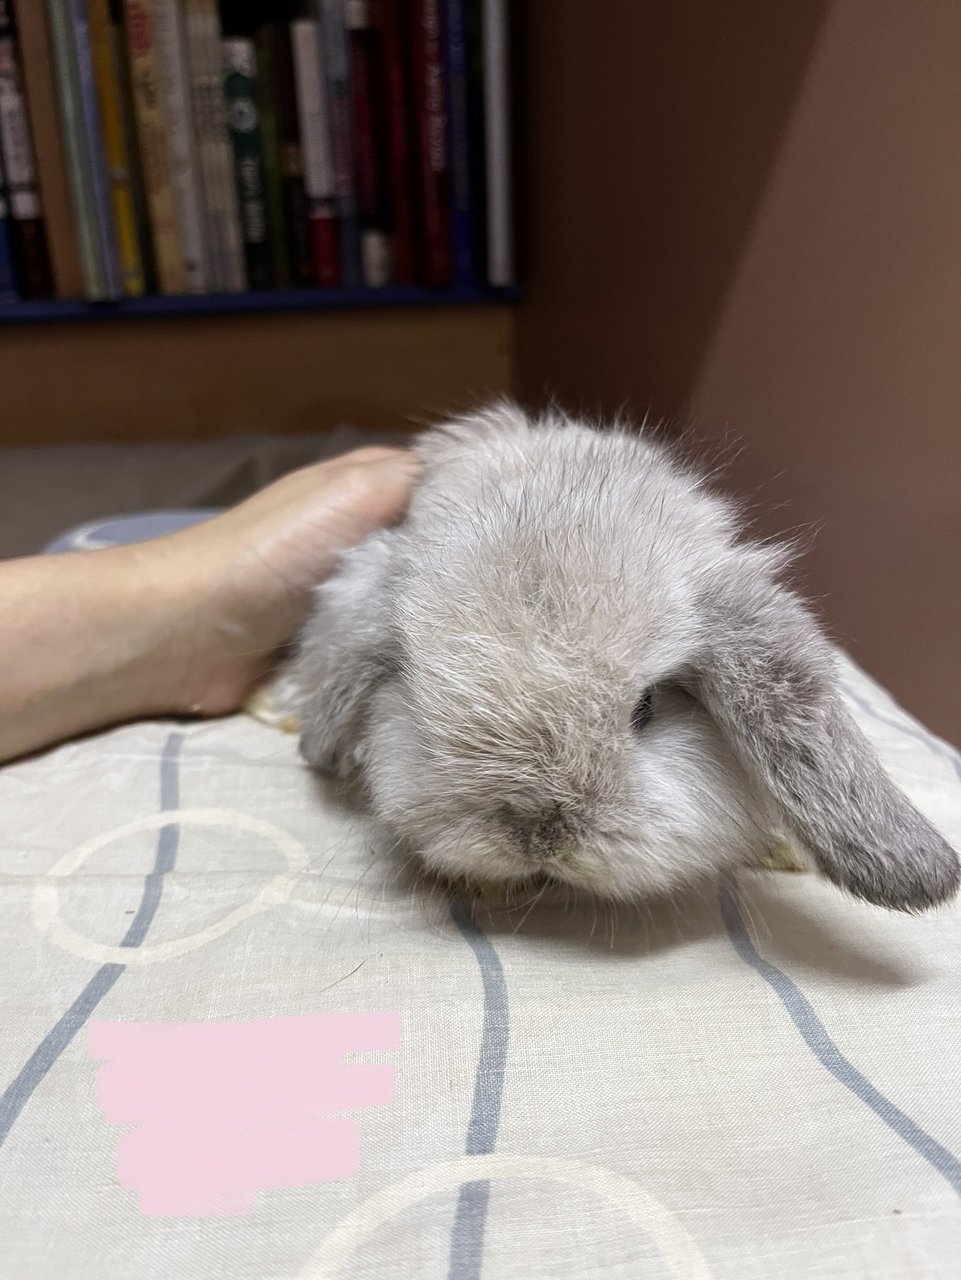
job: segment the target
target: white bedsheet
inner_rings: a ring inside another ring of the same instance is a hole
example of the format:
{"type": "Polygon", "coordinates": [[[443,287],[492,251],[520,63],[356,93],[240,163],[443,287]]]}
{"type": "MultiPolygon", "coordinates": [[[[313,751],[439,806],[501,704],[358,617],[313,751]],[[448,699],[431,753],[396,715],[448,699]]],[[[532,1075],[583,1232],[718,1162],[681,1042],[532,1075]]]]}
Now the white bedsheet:
{"type": "MultiPolygon", "coordinates": [[[[541,904],[526,916],[476,914],[397,885],[386,860],[371,857],[365,823],[329,801],[299,761],[294,739],[243,715],[209,723],[142,722],[0,769],[0,1276],[14,1280],[271,1280],[341,1276],[510,1280],[567,1277],[712,1277],[716,1280],[943,1277],[961,1275],[961,917],[957,906],[915,919],[856,904],[810,876],[748,872],[664,911],[602,916],[541,904]]],[[[896,779],[955,844],[961,846],[961,760],[848,663],[844,670],[850,703],[896,779]]]]}

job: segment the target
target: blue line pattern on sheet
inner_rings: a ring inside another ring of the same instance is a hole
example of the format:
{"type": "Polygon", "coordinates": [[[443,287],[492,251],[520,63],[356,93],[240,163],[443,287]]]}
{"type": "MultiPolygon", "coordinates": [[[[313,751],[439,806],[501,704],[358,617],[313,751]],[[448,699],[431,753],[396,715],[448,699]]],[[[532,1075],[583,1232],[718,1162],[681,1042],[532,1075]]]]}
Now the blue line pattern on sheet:
{"type": "MultiPolygon", "coordinates": [[[[127,966],[110,962],[102,966],[33,1052],[15,1078],[0,1096],[0,1148],[37,1088],[104,998],[108,995],[127,966]]],[[[175,866],[179,840],[179,825],[172,823],[159,828],[154,865],[146,877],[141,902],[121,942],[120,947],[139,947],[143,942],[159,907],[164,874],[175,866]]],[[[179,768],[183,739],[182,732],[172,732],[165,741],[160,762],[160,805],[162,812],[179,808],[179,768]]]]}
{"type": "Polygon", "coordinates": [[[961,1161],[922,1129],[872,1084],[840,1051],[809,1001],[787,975],[759,954],[745,926],[736,883],[729,878],[721,882],[719,893],[721,914],[730,940],[739,957],[772,987],[809,1049],[825,1069],[867,1106],[897,1135],[941,1175],[957,1194],[961,1196],[961,1161]]]}
{"type": "MultiPolygon", "coordinates": [[[[491,940],[477,927],[469,908],[456,901],[451,906],[452,918],[473,952],[480,970],[484,993],[483,1023],[472,1105],[465,1145],[466,1155],[490,1154],[494,1151],[501,1112],[509,1033],[509,1007],[507,989],[501,962],[491,940]]],[[[475,1180],[463,1184],[460,1189],[451,1234],[448,1271],[448,1280],[480,1280],[490,1188],[488,1180],[475,1180]]]]}

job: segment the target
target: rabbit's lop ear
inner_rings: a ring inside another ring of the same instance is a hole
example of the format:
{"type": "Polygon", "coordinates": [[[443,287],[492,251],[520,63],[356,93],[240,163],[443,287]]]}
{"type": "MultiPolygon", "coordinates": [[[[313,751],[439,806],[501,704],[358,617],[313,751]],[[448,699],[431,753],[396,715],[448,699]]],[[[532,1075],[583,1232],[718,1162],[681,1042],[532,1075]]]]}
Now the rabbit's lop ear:
{"type": "Polygon", "coordinates": [[[355,751],[364,723],[371,694],[379,682],[395,668],[389,622],[388,585],[393,537],[389,531],[374,535],[345,555],[336,574],[318,589],[315,610],[304,629],[291,676],[299,691],[302,728],[301,749],[308,762],[318,769],[348,774],[357,763],[355,751]]]}
{"type": "Polygon", "coordinates": [[[960,866],[955,852],[887,777],[875,752],[845,708],[838,689],[832,652],[808,610],[789,592],[768,582],[737,582],[737,573],[705,599],[705,644],[695,676],[696,693],[726,737],[749,776],[772,801],[775,814],[811,854],[821,874],[858,897],[894,910],[917,911],[939,904],[957,892],[960,866]]]}

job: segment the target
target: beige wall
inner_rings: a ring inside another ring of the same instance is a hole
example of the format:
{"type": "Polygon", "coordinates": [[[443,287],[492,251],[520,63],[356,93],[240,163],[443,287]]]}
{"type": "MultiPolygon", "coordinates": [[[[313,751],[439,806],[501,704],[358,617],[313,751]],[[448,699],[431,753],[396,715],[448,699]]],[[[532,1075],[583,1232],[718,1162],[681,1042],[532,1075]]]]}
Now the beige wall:
{"type": "MultiPolygon", "coordinates": [[[[551,231],[529,244],[533,288],[519,325],[518,356],[522,392],[536,400],[549,385],[568,403],[671,414],[706,437],[732,432],[744,446],[732,479],[760,501],[762,526],[772,529],[818,526],[806,576],[837,636],[929,724],[961,742],[961,599],[958,566],[961,543],[961,5],[954,0],[852,0],[638,6],[613,0],[603,33],[574,4],[559,0],[558,17],[534,75],[528,124],[533,226],[544,227],[546,200],[557,212],[551,231]],[[596,196],[574,184],[592,150],[602,155],[596,196]],[[580,83],[569,75],[575,63],[591,69],[580,83]],[[609,148],[622,156],[616,175],[610,170],[609,148]],[[598,142],[599,116],[611,126],[598,142]]],[[[543,12],[553,0],[532,0],[530,17],[548,32],[543,12]]]]}

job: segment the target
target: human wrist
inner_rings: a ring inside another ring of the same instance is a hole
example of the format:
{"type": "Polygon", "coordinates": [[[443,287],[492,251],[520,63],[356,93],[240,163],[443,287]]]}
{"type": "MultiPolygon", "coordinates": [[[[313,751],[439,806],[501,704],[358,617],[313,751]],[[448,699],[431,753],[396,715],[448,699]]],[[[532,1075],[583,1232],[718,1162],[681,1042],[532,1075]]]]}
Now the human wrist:
{"type": "Polygon", "coordinates": [[[98,699],[104,722],[149,715],[176,714],[186,709],[183,691],[189,654],[188,636],[203,602],[203,592],[197,569],[187,558],[172,554],[164,539],[109,549],[78,558],[77,570],[84,570],[91,598],[101,603],[113,625],[97,628],[98,654],[91,654],[87,669],[81,672],[77,688],[98,699]]]}

